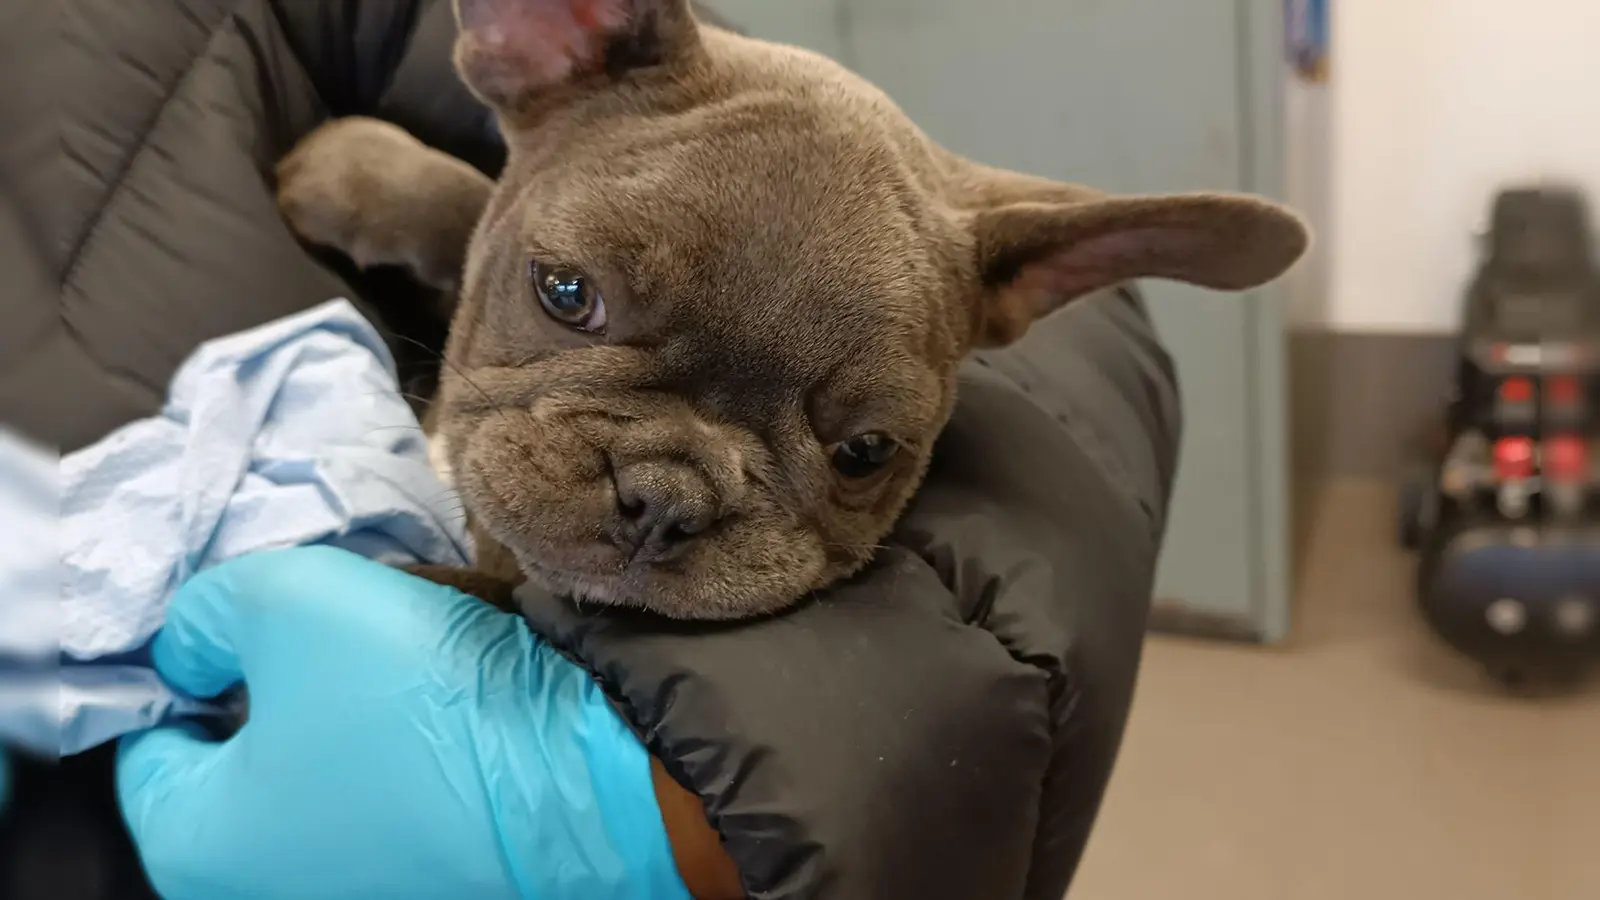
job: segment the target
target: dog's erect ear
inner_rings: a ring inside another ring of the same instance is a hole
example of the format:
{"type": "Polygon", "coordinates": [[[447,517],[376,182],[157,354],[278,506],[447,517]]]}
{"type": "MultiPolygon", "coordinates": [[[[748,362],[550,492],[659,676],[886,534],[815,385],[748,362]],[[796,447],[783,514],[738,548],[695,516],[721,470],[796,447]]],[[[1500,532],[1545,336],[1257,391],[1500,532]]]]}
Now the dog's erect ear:
{"type": "Polygon", "coordinates": [[[697,47],[697,28],[688,0],[454,0],[460,31],[455,58],[464,82],[487,103],[508,111],[539,92],[591,74],[620,75],[630,70],[669,64],[697,47]]]}
{"type": "Polygon", "coordinates": [[[1279,278],[1304,252],[1310,239],[1303,223],[1291,212],[1257,197],[1220,194],[1118,196],[1070,191],[1064,185],[1042,192],[1038,200],[1009,196],[975,213],[973,224],[983,289],[974,314],[974,344],[999,347],[1020,338],[1034,321],[1087,293],[1128,280],[1143,278],[1171,279],[1218,290],[1244,290],[1279,278]]]}

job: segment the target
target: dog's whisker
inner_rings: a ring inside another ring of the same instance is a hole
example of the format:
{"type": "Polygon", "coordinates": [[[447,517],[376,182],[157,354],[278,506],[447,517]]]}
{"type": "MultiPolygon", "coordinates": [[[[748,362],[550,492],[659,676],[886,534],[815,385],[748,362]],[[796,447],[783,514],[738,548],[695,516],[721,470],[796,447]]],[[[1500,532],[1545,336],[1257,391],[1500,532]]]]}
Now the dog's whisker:
{"type": "Polygon", "coordinates": [[[442,361],[444,357],[440,351],[421,341],[391,330],[383,329],[382,334],[386,337],[404,342],[422,350],[437,359],[442,361]]]}
{"type": "Polygon", "coordinates": [[[823,541],[822,546],[832,548],[850,550],[865,550],[884,551],[890,549],[889,545],[877,543],[853,543],[831,542],[823,541]]]}
{"type": "Polygon", "coordinates": [[[443,365],[448,367],[466,383],[481,394],[492,408],[504,416],[504,412],[488,393],[479,385],[468,376],[462,367],[447,356],[422,342],[408,336],[393,332],[387,332],[390,336],[419,348],[428,353],[435,358],[443,365]]]}
{"type": "Polygon", "coordinates": [[[376,390],[363,392],[358,395],[364,398],[400,396],[399,397],[426,404],[432,402],[432,398],[400,389],[392,391],[386,390],[376,390]]]}
{"type": "MultiPolygon", "coordinates": [[[[466,383],[481,395],[493,411],[497,414],[515,431],[515,424],[500,405],[496,403],[490,394],[468,376],[463,368],[445,355],[437,352],[421,342],[403,335],[394,334],[394,337],[415,345],[436,356],[442,364],[448,367],[466,383]]],[[[508,439],[508,443],[517,448],[518,452],[525,457],[530,464],[537,467],[537,463],[531,451],[519,441],[508,439]]]]}

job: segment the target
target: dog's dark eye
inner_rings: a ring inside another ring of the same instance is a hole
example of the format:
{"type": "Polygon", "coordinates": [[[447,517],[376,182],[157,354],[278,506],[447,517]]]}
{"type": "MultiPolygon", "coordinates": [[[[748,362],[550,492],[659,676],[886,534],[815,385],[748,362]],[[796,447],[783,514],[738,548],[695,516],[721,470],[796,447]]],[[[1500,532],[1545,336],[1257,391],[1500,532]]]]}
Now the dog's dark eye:
{"type": "Polygon", "coordinates": [[[886,435],[874,432],[855,436],[837,445],[832,453],[832,464],[839,473],[847,478],[856,479],[865,478],[876,473],[889,463],[899,451],[899,444],[886,435]]]}
{"type": "Polygon", "coordinates": [[[582,273],[573,268],[561,266],[546,266],[535,261],[530,264],[530,277],[541,306],[552,318],[572,328],[595,333],[603,332],[606,324],[606,311],[603,299],[598,291],[582,273]]]}

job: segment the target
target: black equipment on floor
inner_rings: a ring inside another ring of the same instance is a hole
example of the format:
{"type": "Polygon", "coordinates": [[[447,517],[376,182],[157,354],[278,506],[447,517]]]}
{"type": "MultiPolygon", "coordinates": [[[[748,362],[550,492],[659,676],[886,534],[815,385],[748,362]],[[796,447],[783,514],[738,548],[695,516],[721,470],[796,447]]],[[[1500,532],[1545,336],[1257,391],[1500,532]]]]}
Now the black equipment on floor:
{"type": "Polygon", "coordinates": [[[1402,512],[1403,539],[1420,554],[1418,590],[1421,608],[1429,624],[1452,646],[1480,661],[1502,680],[1573,676],[1600,660],[1600,269],[1596,263],[1586,201],[1577,191],[1561,188],[1515,188],[1498,194],[1477,272],[1467,292],[1456,379],[1439,453],[1406,489],[1402,512]]]}

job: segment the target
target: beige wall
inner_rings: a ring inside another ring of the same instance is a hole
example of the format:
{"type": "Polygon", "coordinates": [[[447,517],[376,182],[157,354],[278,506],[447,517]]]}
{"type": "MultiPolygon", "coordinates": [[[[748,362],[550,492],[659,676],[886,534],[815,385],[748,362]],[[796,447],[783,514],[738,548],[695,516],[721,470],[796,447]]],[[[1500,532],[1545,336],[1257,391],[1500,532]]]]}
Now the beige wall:
{"type": "Polygon", "coordinates": [[[1318,256],[1296,275],[1293,321],[1357,331],[1420,332],[1452,330],[1457,321],[1459,291],[1474,262],[1473,237],[1496,187],[1509,180],[1575,181],[1589,190],[1600,215],[1600,0],[1333,0],[1332,81],[1326,88],[1290,87],[1289,103],[1291,199],[1307,207],[1322,236],[1318,256]]]}

